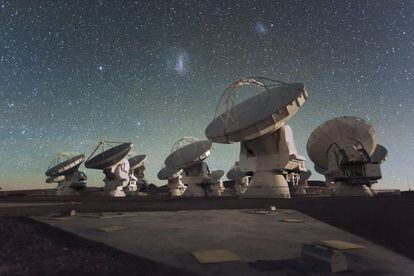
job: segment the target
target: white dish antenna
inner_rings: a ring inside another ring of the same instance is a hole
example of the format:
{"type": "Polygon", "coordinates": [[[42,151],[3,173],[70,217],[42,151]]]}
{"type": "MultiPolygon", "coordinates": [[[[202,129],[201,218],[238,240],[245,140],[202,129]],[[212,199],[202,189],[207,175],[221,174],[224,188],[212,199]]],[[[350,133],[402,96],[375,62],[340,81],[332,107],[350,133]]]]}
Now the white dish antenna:
{"type": "Polygon", "coordinates": [[[57,155],[53,160],[47,171],[45,172],[46,176],[50,177],[62,175],[66,175],[70,174],[74,171],[76,171],[79,167],[85,160],[85,156],[86,155],[73,152],[64,152],[57,154],[57,155]]]}
{"type": "Polygon", "coordinates": [[[212,146],[212,142],[200,140],[193,137],[183,137],[176,142],[173,146],[170,154],[165,160],[165,167],[159,172],[159,177],[165,178],[172,173],[182,170],[182,181],[187,187],[182,196],[195,197],[202,197],[206,195],[202,185],[209,181],[209,177],[210,173],[207,164],[203,161],[211,154],[212,146]]]}
{"type": "Polygon", "coordinates": [[[134,170],[139,168],[143,166],[144,166],[145,160],[146,162],[147,156],[144,154],[140,154],[142,155],[136,155],[128,159],[128,160],[130,164],[130,170],[134,170]]]}
{"type": "Polygon", "coordinates": [[[371,185],[381,178],[380,164],[387,158],[387,150],[382,146],[377,144],[377,138],[375,130],[369,123],[362,119],[355,117],[346,116],[331,119],[325,122],[315,129],[310,136],[307,143],[307,151],[310,158],[315,164],[315,170],[326,176],[327,180],[335,182],[335,194],[346,196],[373,196],[371,185]]]}
{"type": "Polygon", "coordinates": [[[132,148],[132,143],[126,142],[118,142],[100,141],[97,146],[85,162],[85,167],[89,168],[102,170],[105,175],[104,182],[104,190],[110,195],[116,197],[125,197],[126,195],[124,191],[128,186],[130,182],[130,164],[127,158],[132,148]],[[101,152],[93,156],[99,149],[101,152]]]}
{"type": "Polygon", "coordinates": [[[86,186],[85,180],[87,179],[86,175],[83,172],[79,171],[79,167],[85,160],[84,154],[73,152],[61,152],[54,158],[45,174],[48,178],[46,179],[46,183],[57,183],[56,194],[59,195],[78,195],[86,186]]]}
{"type": "Polygon", "coordinates": [[[158,172],[157,176],[159,180],[167,180],[171,178],[175,178],[182,174],[182,169],[175,169],[165,166],[158,172]]]}
{"type": "Polygon", "coordinates": [[[220,181],[220,180],[224,175],[224,171],[222,170],[214,170],[216,171],[212,171],[210,175],[210,179],[212,183],[214,183],[220,181]]]}
{"type": "Polygon", "coordinates": [[[290,84],[265,78],[251,78],[239,79],[227,88],[221,97],[217,106],[215,118],[208,126],[205,131],[206,135],[210,141],[220,143],[233,143],[253,139],[275,131],[285,124],[289,118],[293,116],[302,106],[306,100],[308,96],[303,84],[299,83],[294,83],[290,84]],[[237,92],[244,86],[249,86],[255,95],[236,105],[237,92]],[[224,110],[223,113],[218,114],[219,110],[224,110]]]}
{"type": "Polygon", "coordinates": [[[59,175],[57,176],[51,176],[47,178],[45,182],[49,184],[53,183],[57,183],[62,182],[64,181],[65,177],[64,175],[59,175]]]}
{"type": "Polygon", "coordinates": [[[344,116],[332,119],[325,122],[315,129],[310,136],[307,143],[307,151],[310,158],[321,170],[328,170],[329,158],[329,152],[335,152],[347,148],[364,149],[366,153],[370,156],[372,155],[377,145],[377,137],[374,128],[367,122],[360,118],[344,116]]]}
{"type": "Polygon", "coordinates": [[[316,165],[314,165],[314,170],[320,174],[323,175],[327,175],[328,173],[328,171],[319,167],[316,165]]]}
{"type": "Polygon", "coordinates": [[[239,166],[242,171],[254,173],[244,197],[290,197],[289,189],[285,174],[306,170],[305,160],[297,155],[293,140],[293,136],[290,127],[284,125],[302,107],[308,97],[306,89],[302,83],[286,83],[261,77],[248,77],[236,81],[225,90],[217,105],[215,117],[205,130],[206,135],[210,141],[220,143],[232,143],[241,142],[241,146],[239,166]],[[248,89],[249,97],[236,104],[236,98],[248,89]]]}
{"type": "Polygon", "coordinates": [[[229,180],[234,181],[238,181],[244,177],[245,176],[246,176],[245,172],[242,172],[239,167],[235,165],[236,166],[231,167],[229,171],[227,172],[226,176],[229,180]]]}
{"type": "Polygon", "coordinates": [[[167,180],[167,185],[169,189],[170,195],[173,197],[182,196],[186,189],[186,187],[183,183],[182,180],[182,174],[183,170],[181,169],[177,170],[169,167],[163,166],[163,168],[158,172],[157,177],[161,180],[167,180]]]}
{"type": "Polygon", "coordinates": [[[248,186],[249,182],[249,177],[245,172],[241,171],[238,165],[237,161],[234,166],[233,165],[227,173],[225,176],[235,184],[231,186],[234,188],[235,195],[239,196],[244,194],[248,186]]]}
{"type": "Polygon", "coordinates": [[[214,196],[218,197],[223,196],[225,189],[225,188],[221,179],[224,175],[224,171],[222,170],[215,170],[210,173],[209,178],[209,182],[201,184],[205,190],[207,195],[210,196],[214,196]]]}
{"type": "Polygon", "coordinates": [[[190,137],[185,137],[178,140],[174,145],[172,149],[172,153],[165,159],[165,166],[176,169],[184,169],[192,166],[198,163],[202,162],[210,155],[212,147],[212,143],[209,141],[201,141],[196,138],[190,137]]]}
{"type": "Polygon", "coordinates": [[[383,146],[379,144],[378,143],[374,151],[374,152],[371,157],[371,161],[374,163],[378,163],[380,164],[384,162],[388,157],[388,150],[383,146]]]}
{"type": "Polygon", "coordinates": [[[130,152],[129,155],[128,162],[130,166],[129,173],[129,181],[128,186],[126,190],[127,190],[129,194],[134,194],[147,187],[147,183],[145,179],[145,173],[144,175],[145,167],[145,162],[147,158],[148,157],[144,154],[138,155],[135,153],[130,152]]]}
{"type": "Polygon", "coordinates": [[[102,170],[109,167],[113,166],[125,158],[126,158],[132,147],[132,143],[102,141],[101,141],[100,141],[95,149],[85,162],[85,167],[92,169],[98,169],[102,170]],[[99,149],[101,152],[92,158],[92,157],[99,149]],[[115,147],[114,144],[118,144],[115,147]]]}

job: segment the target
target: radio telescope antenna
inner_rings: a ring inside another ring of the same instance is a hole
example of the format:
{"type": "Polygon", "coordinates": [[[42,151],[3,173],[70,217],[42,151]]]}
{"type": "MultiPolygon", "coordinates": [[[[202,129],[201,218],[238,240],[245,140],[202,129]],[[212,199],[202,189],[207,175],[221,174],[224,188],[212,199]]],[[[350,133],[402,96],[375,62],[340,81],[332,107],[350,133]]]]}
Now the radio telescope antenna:
{"type": "Polygon", "coordinates": [[[387,150],[382,146],[377,143],[377,138],[375,130],[372,125],[362,119],[355,117],[344,116],[328,120],[316,128],[309,137],[307,144],[307,151],[310,158],[315,164],[317,171],[325,175],[326,177],[335,182],[335,194],[345,196],[373,196],[371,185],[377,182],[382,176],[380,168],[380,164],[386,160],[387,156],[387,150]]]}
{"type": "MultiPolygon", "coordinates": [[[[145,189],[147,185],[144,172],[146,168],[145,167],[145,162],[147,159],[147,155],[144,154],[138,155],[134,152],[131,157],[129,157],[128,161],[130,165],[129,176],[129,181],[127,189],[130,193],[137,192],[141,189],[145,189]]],[[[130,154],[128,155],[131,155],[131,151],[130,154]]]]}
{"type": "Polygon", "coordinates": [[[177,140],[173,145],[170,151],[171,152],[173,152],[189,144],[195,143],[199,141],[201,141],[197,138],[189,136],[185,136],[177,140]]]}
{"type": "Polygon", "coordinates": [[[212,144],[210,141],[202,140],[192,137],[183,137],[176,141],[173,146],[170,154],[165,160],[165,170],[178,171],[182,170],[182,181],[187,187],[182,196],[197,197],[202,197],[206,195],[206,193],[202,186],[210,180],[209,176],[210,174],[208,166],[204,161],[211,153],[212,148],[212,144]]]}
{"type": "Polygon", "coordinates": [[[57,154],[55,158],[52,161],[45,174],[48,178],[46,179],[46,183],[57,183],[56,194],[59,195],[79,195],[81,191],[85,189],[86,185],[85,180],[87,180],[86,176],[83,172],[79,171],[79,167],[85,160],[84,154],[73,152],[62,152],[57,154]]]}
{"type": "Polygon", "coordinates": [[[215,170],[211,172],[209,176],[210,180],[210,181],[206,183],[204,189],[208,190],[207,191],[207,194],[213,196],[221,196],[224,194],[225,188],[223,184],[223,181],[221,180],[224,175],[224,171],[219,169],[220,170],[215,170]]]}
{"type": "Polygon", "coordinates": [[[228,179],[234,182],[234,187],[236,195],[240,196],[240,195],[244,194],[246,190],[249,183],[249,178],[250,178],[246,173],[241,171],[238,164],[240,162],[235,162],[235,165],[232,166],[227,173],[226,176],[228,179]]]}
{"type": "Polygon", "coordinates": [[[125,193],[123,190],[128,184],[130,180],[129,175],[130,169],[130,165],[127,157],[132,147],[132,143],[126,142],[118,142],[100,141],[97,146],[85,162],[85,166],[86,168],[102,170],[105,175],[104,184],[105,182],[104,190],[109,193],[109,195],[117,197],[124,197],[125,193]],[[99,149],[101,152],[93,156],[99,149]]]}
{"type": "Polygon", "coordinates": [[[245,78],[242,78],[236,81],[226,88],[222,95],[221,95],[215,111],[215,118],[221,115],[223,111],[222,109],[224,108],[226,116],[224,118],[226,125],[230,119],[234,123],[230,112],[228,112],[235,104],[237,94],[243,86],[250,86],[254,89],[258,87],[261,87],[267,90],[284,83],[280,81],[270,79],[262,77],[249,77],[245,78]],[[265,81],[271,82],[265,85],[265,81]]]}
{"type": "Polygon", "coordinates": [[[216,108],[215,117],[205,130],[206,135],[210,141],[218,143],[241,143],[239,167],[243,172],[249,172],[253,174],[250,183],[243,197],[291,197],[285,175],[297,174],[299,178],[299,172],[307,170],[305,160],[294,151],[294,144],[292,130],[286,125],[287,121],[299,111],[308,98],[307,90],[302,83],[287,83],[262,77],[249,77],[237,80],[226,89],[220,99],[216,108]],[[236,104],[236,96],[241,96],[242,88],[249,88],[249,97],[236,104]]]}
{"type": "Polygon", "coordinates": [[[169,189],[170,194],[172,197],[181,196],[182,196],[186,188],[182,181],[182,169],[178,170],[167,167],[164,165],[158,173],[157,175],[158,179],[163,180],[167,180],[167,185],[169,189]]]}

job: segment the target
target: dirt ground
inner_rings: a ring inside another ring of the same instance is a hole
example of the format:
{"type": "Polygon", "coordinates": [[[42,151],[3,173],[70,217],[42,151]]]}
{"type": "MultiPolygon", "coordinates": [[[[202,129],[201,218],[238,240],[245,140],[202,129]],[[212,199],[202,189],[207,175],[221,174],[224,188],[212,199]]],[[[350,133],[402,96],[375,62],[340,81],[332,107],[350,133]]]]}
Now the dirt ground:
{"type": "Polygon", "coordinates": [[[174,268],[143,258],[138,257],[102,244],[81,238],[69,233],[32,220],[28,218],[0,218],[0,275],[115,275],[120,272],[123,275],[193,275],[188,272],[174,268]]]}

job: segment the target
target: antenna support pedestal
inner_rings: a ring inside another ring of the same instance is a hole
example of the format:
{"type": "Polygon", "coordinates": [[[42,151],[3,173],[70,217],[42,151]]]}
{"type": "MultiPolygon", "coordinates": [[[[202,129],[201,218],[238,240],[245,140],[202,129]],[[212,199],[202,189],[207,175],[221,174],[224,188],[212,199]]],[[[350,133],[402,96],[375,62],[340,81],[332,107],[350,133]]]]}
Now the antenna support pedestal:
{"type": "Polygon", "coordinates": [[[210,188],[208,194],[208,196],[215,196],[220,197],[218,196],[223,196],[225,189],[222,181],[217,181],[219,182],[212,183],[210,184],[210,188]]]}
{"type": "Polygon", "coordinates": [[[250,182],[245,192],[241,197],[248,198],[290,198],[290,193],[288,184],[284,176],[280,174],[269,172],[259,171],[261,172],[255,172],[253,176],[250,180],[250,182]]]}
{"type": "Polygon", "coordinates": [[[363,196],[372,197],[374,194],[371,188],[366,185],[351,185],[346,182],[338,181],[336,182],[335,183],[335,195],[340,196],[363,196]]]}
{"type": "Polygon", "coordinates": [[[242,196],[246,191],[249,184],[249,176],[245,176],[240,179],[236,181],[235,186],[235,190],[236,196],[242,196]]]}
{"type": "Polygon", "coordinates": [[[124,191],[123,192],[123,188],[122,186],[118,186],[116,190],[112,190],[108,193],[113,197],[125,197],[126,195],[124,191]]]}
{"type": "Polygon", "coordinates": [[[253,176],[250,180],[249,186],[247,188],[244,197],[277,198],[290,198],[289,186],[285,175],[289,173],[299,174],[299,172],[306,169],[306,165],[304,160],[297,157],[297,152],[294,143],[292,129],[286,125],[274,132],[254,139],[241,142],[240,158],[239,165],[241,170],[247,172],[252,172],[253,176]]]}
{"type": "Polygon", "coordinates": [[[82,181],[86,180],[83,175],[84,175],[82,172],[76,171],[71,174],[67,175],[66,175],[63,181],[59,181],[56,190],[56,195],[72,196],[73,195],[80,195],[82,190],[86,189],[86,183],[82,181]]]}
{"type": "Polygon", "coordinates": [[[105,177],[103,181],[105,184],[104,189],[110,196],[117,197],[125,197],[126,195],[123,189],[128,186],[130,180],[129,175],[129,168],[130,168],[128,159],[123,161],[111,167],[104,170],[105,177]]]}
{"type": "Polygon", "coordinates": [[[186,187],[181,180],[181,175],[178,176],[174,178],[169,178],[168,181],[167,186],[168,186],[170,190],[170,194],[172,197],[181,196],[183,195],[186,189],[186,187]]]}
{"type": "Polygon", "coordinates": [[[183,195],[189,197],[205,197],[206,193],[204,189],[201,184],[205,182],[208,178],[209,173],[207,164],[203,161],[202,163],[196,164],[183,170],[183,175],[182,179],[184,183],[187,187],[183,195]]]}
{"type": "Polygon", "coordinates": [[[201,185],[203,178],[201,177],[183,177],[183,180],[187,186],[183,194],[184,197],[205,197],[205,191],[201,185]]]}

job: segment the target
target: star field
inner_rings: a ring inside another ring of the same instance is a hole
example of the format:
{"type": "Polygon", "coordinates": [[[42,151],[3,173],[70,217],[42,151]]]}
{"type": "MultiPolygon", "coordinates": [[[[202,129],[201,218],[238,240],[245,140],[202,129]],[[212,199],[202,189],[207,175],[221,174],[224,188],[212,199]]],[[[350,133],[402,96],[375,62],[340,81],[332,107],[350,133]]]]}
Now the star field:
{"type": "MultiPolygon", "coordinates": [[[[0,186],[4,189],[53,187],[44,183],[44,173],[50,161],[59,151],[77,151],[89,155],[100,139],[134,142],[134,152],[148,154],[146,177],[155,184],[164,184],[155,177],[175,141],[184,135],[205,138],[204,130],[212,118],[220,95],[227,86],[239,78],[251,75],[268,77],[288,82],[304,82],[308,88],[310,98],[301,111],[290,120],[298,150],[306,156],[305,145],[311,131],[321,123],[335,116],[350,115],[366,119],[376,128],[379,140],[389,151],[389,158],[382,166],[384,178],[374,187],[407,189],[407,181],[414,187],[414,7],[413,1],[141,1],[99,0],[95,1],[0,1],[0,186]]],[[[215,145],[213,153],[207,161],[212,169],[229,169],[238,158],[238,145],[215,145]]],[[[103,175],[100,171],[81,169],[89,176],[88,186],[102,186],[103,175]]],[[[314,172],[313,178],[322,179],[314,172]]]]}

